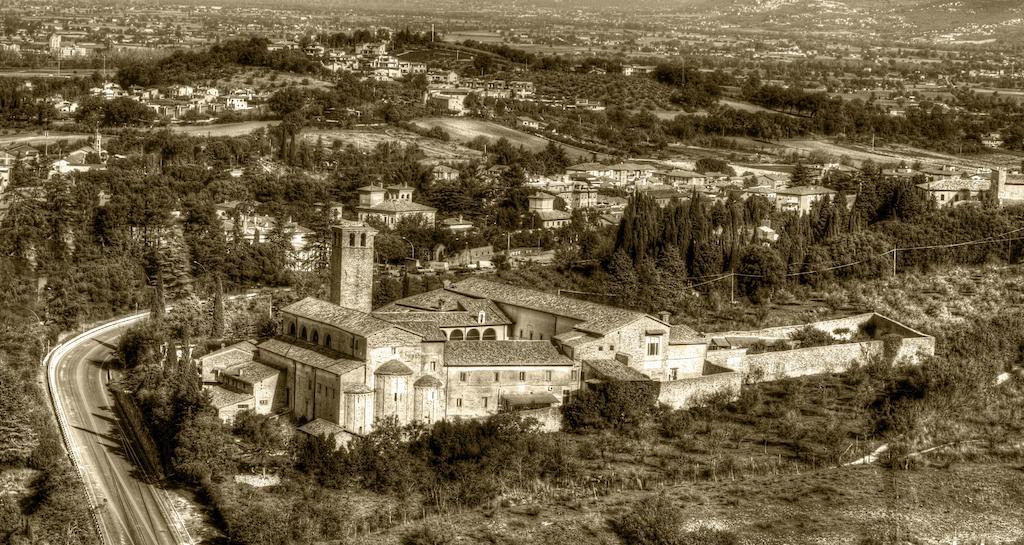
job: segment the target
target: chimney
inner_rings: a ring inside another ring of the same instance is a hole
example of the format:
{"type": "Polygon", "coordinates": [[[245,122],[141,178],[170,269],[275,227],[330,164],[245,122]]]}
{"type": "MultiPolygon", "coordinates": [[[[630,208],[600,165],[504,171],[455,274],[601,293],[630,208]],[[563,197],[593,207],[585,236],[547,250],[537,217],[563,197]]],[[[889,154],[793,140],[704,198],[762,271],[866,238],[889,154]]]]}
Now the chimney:
{"type": "Polygon", "coordinates": [[[668,311],[662,311],[658,313],[659,319],[663,322],[667,324],[670,324],[671,313],[668,311]]]}

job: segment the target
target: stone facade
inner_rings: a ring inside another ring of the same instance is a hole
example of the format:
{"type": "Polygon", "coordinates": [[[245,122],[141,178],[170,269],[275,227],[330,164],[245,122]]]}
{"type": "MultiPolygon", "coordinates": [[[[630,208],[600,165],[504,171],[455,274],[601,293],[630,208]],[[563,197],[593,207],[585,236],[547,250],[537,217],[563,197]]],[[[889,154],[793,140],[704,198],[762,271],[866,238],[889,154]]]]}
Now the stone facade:
{"type": "Polygon", "coordinates": [[[374,246],[373,241],[376,231],[368,226],[349,222],[332,228],[332,251],[330,264],[331,270],[329,292],[329,302],[368,313],[372,310],[372,294],[374,263],[374,246]]]}

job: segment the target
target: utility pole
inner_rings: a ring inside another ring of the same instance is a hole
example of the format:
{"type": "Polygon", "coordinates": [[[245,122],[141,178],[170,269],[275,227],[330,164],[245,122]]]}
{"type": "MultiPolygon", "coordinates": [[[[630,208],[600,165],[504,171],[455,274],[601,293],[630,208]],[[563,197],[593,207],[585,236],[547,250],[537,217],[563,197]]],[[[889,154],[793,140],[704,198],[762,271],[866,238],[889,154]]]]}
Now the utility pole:
{"type": "Polygon", "coordinates": [[[895,277],[897,273],[897,255],[898,251],[897,247],[894,247],[893,251],[893,277],[895,277]]]}

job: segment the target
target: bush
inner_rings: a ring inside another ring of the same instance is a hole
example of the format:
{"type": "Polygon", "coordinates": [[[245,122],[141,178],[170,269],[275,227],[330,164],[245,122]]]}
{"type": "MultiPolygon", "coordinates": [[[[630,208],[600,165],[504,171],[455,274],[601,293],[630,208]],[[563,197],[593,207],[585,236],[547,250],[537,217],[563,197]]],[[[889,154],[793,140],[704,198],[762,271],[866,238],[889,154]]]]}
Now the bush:
{"type": "Polygon", "coordinates": [[[790,334],[790,339],[800,343],[799,348],[805,348],[823,346],[829,346],[838,342],[836,338],[831,334],[816,328],[812,326],[808,325],[790,334]]]}
{"type": "Polygon", "coordinates": [[[679,510],[672,505],[671,501],[663,496],[656,496],[647,498],[636,504],[632,510],[620,517],[609,522],[613,531],[626,543],[633,545],[674,545],[682,543],[683,534],[678,523],[680,516],[679,510]]]}
{"type": "Polygon", "coordinates": [[[402,545],[446,545],[454,542],[454,534],[450,527],[446,525],[436,524],[426,524],[408,532],[402,536],[402,545]]]}
{"type": "Polygon", "coordinates": [[[590,390],[583,391],[574,399],[563,407],[563,420],[567,430],[576,431],[607,429],[625,430],[649,423],[657,407],[659,385],[651,380],[641,382],[609,382],[593,386],[590,390]]]}

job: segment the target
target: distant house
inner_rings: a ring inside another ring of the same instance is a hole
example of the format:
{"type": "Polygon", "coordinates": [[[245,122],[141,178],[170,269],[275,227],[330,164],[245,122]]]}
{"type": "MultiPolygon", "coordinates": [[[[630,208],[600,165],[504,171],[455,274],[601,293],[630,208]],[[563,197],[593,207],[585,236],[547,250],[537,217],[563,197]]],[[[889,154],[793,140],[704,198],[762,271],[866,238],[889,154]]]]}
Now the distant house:
{"type": "Polygon", "coordinates": [[[517,118],[517,126],[527,129],[532,130],[540,130],[542,126],[541,122],[538,121],[529,117],[521,116],[517,118]]]}
{"type": "Polygon", "coordinates": [[[529,197],[529,210],[537,215],[541,222],[540,227],[547,229],[563,227],[569,224],[571,219],[571,213],[555,209],[554,204],[556,197],[550,194],[542,192],[539,192],[529,197]]]}
{"type": "Polygon", "coordinates": [[[939,207],[946,207],[959,206],[971,202],[977,203],[987,196],[992,185],[991,181],[966,178],[958,178],[954,179],[943,179],[917,184],[917,188],[934,198],[939,207]]]}
{"type": "Polygon", "coordinates": [[[370,185],[362,187],[357,190],[359,194],[359,204],[356,209],[360,221],[365,221],[370,218],[375,218],[387,226],[394,227],[404,218],[420,216],[428,226],[433,226],[435,221],[436,209],[413,201],[414,188],[407,186],[389,186],[386,190],[382,187],[370,185]]]}
{"type": "Polygon", "coordinates": [[[474,227],[473,223],[468,220],[464,220],[461,215],[457,218],[448,218],[442,221],[442,225],[451,231],[457,233],[465,232],[473,229],[474,227]]]}
{"type": "Polygon", "coordinates": [[[658,172],[654,176],[662,183],[670,185],[677,188],[682,188],[702,186],[706,183],[708,177],[703,174],[691,171],[675,169],[674,170],[658,172]]]}
{"type": "Polygon", "coordinates": [[[610,166],[599,163],[581,163],[583,164],[572,165],[565,170],[570,177],[581,177],[610,178],[614,175],[610,166]]]}
{"type": "Polygon", "coordinates": [[[672,202],[673,199],[677,199],[682,196],[677,190],[670,186],[658,185],[656,186],[647,187],[642,190],[643,194],[655,200],[658,205],[663,208],[672,202]]]}
{"type": "Polygon", "coordinates": [[[428,103],[436,107],[443,108],[450,112],[460,115],[466,111],[465,102],[471,91],[463,90],[444,90],[433,93],[428,100],[428,103]]]}
{"type": "Polygon", "coordinates": [[[459,177],[459,171],[451,167],[444,165],[437,165],[432,168],[431,173],[432,179],[435,181],[442,181],[447,182],[456,181],[459,177]]]}
{"type": "Polygon", "coordinates": [[[783,211],[793,211],[802,214],[810,212],[812,205],[819,200],[827,196],[832,197],[838,193],[834,190],[820,186],[798,186],[794,187],[780,188],[775,190],[776,197],[775,201],[776,209],[783,211]]]}

